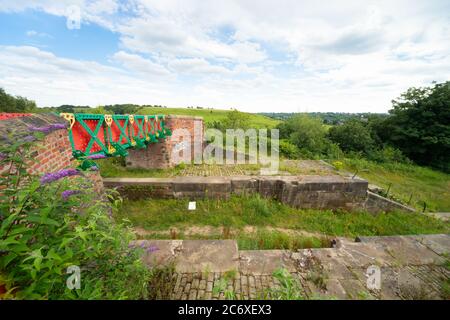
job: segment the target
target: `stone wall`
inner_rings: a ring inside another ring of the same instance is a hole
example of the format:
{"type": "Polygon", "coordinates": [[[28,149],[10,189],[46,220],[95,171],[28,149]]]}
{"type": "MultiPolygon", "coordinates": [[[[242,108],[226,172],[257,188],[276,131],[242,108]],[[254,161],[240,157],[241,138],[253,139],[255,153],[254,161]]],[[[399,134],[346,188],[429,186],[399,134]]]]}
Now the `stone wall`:
{"type": "Polygon", "coordinates": [[[396,211],[415,212],[414,209],[404,205],[376,194],[372,192],[368,191],[367,194],[367,198],[364,204],[364,208],[368,211],[372,213],[396,211]]]}
{"type": "Polygon", "coordinates": [[[117,187],[119,191],[126,198],[133,200],[149,198],[186,198],[192,200],[206,198],[228,198],[231,194],[259,193],[264,197],[274,199],[286,204],[297,208],[340,209],[351,210],[362,207],[366,199],[367,181],[358,179],[350,179],[338,176],[240,176],[238,177],[186,177],[164,178],[107,178],[103,180],[105,187],[117,187]]]}
{"type": "Polygon", "coordinates": [[[184,152],[189,152],[187,157],[189,160],[184,162],[190,162],[194,161],[195,157],[201,157],[203,150],[204,128],[203,118],[199,117],[170,115],[166,117],[166,126],[172,131],[173,135],[166,138],[157,143],[149,145],[146,149],[128,149],[129,155],[126,159],[126,166],[132,168],[158,169],[174,167],[177,164],[174,160],[171,155],[176,152],[182,158],[184,152]],[[186,136],[176,134],[176,129],[185,129],[186,136]],[[190,141],[189,146],[182,143],[187,137],[190,141]]]}

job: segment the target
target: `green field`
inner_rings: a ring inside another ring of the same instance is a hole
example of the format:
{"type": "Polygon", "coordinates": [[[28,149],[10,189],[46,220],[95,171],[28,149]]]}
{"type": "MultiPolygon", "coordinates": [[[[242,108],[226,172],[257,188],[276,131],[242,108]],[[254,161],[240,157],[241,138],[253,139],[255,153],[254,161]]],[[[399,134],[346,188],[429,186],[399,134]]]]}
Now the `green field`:
{"type": "MultiPolygon", "coordinates": [[[[220,121],[226,118],[227,113],[231,112],[229,110],[209,109],[199,109],[177,108],[148,107],[142,107],[144,108],[139,109],[138,114],[149,114],[182,115],[199,116],[203,118],[206,124],[210,123],[214,121],[220,121]]],[[[259,129],[260,128],[272,128],[276,126],[280,121],[262,115],[256,114],[250,114],[250,120],[249,124],[251,128],[259,129]]]]}
{"type": "Polygon", "coordinates": [[[346,159],[343,161],[345,170],[353,173],[358,171],[357,175],[386,190],[390,187],[389,194],[394,196],[404,203],[408,203],[415,208],[422,210],[425,202],[427,211],[442,212],[450,212],[450,175],[439,171],[417,165],[401,163],[378,163],[362,159],[346,159]]]}

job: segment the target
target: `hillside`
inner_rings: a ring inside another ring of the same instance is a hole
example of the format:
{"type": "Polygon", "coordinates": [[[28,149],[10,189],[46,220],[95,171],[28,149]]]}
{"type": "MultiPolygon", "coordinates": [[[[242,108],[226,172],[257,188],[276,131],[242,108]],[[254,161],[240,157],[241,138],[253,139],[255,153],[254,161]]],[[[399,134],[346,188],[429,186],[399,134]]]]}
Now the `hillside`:
{"type": "MultiPolygon", "coordinates": [[[[151,107],[144,107],[139,109],[137,113],[140,114],[171,114],[182,115],[199,116],[203,118],[206,124],[211,123],[214,121],[220,121],[226,118],[227,114],[232,110],[205,109],[175,108],[151,107]]],[[[276,126],[281,121],[274,119],[270,118],[266,116],[258,114],[250,114],[250,127],[255,128],[272,128],[276,126]]]]}

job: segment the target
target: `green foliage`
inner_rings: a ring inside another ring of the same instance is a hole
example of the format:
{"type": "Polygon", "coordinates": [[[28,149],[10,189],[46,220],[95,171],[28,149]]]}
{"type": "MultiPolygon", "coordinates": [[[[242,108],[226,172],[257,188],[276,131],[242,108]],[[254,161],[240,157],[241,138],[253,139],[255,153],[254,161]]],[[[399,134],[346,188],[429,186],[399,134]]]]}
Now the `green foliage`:
{"type": "MultiPolygon", "coordinates": [[[[246,196],[232,196],[229,200],[217,199],[211,199],[197,200],[197,207],[195,211],[187,211],[187,201],[180,199],[157,199],[134,201],[124,201],[122,209],[116,213],[119,219],[128,218],[135,225],[147,230],[167,230],[171,228],[182,228],[192,226],[205,226],[242,228],[248,226],[288,228],[320,233],[332,236],[347,236],[352,237],[360,235],[373,236],[411,234],[445,233],[450,231],[448,223],[436,219],[422,214],[396,212],[374,215],[363,211],[355,212],[349,212],[325,210],[304,210],[296,209],[272,200],[264,199],[270,212],[268,216],[260,215],[250,200],[255,196],[250,195],[246,196]]],[[[278,236],[265,234],[265,239],[277,241],[278,236]]]]}
{"type": "Polygon", "coordinates": [[[226,115],[225,119],[220,121],[216,121],[212,122],[211,127],[222,131],[225,132],[226,129],[241,129],[245,130],[249,128],[250,120],[250,115],[246,113],[240,112],[236,110],[229,111],[226,115]]]}
{"type": "Polygon", "coordinates": [[[331,247],[330,241],[325,237],[317,237],[294,235],[279,231],[269,231],[260,229],[254,234],[248,234],[240,233],[237,237],[238,246],[240,250],[263,250],[278,249],[291,250],[295,251],[301,249],[316,248],[331,247]]]}
{"type": "Polygon", "coordinates": [[[37,108],[35,102],[19,96],[15,97],[9,94],[7,94],[3,88],[0,88],[0,112],[7,112],[14,113],[12,112],[20,113],[33,112],[37,108]]]}
{"type": "Polygon", "coordinates": [[[344,169],[353,173],[358,171],[358,175],[374,184],[387,190],[391,184],[390,194],[394,195],[404,203],[406,203],[421,210],[425,201],[427,203],[427,207],[430,211],[447,212],[450,210],[450,175],[433,169],[408,163],[396,162],[375,162],[360,158],[347,158],[343,160],[344,165],[344,169]]]}
{"type": "Polygon", "coordinates": [[[346,152],[359,152],[368,153],[374,146],[374,142],[372,138],[370,133],[370,129],[366,126],[359,120],[352,119],[344,123],[344,124],[332,127],[328,132],[330,140],[338,144],[341,149],[346,152]]]}
{"type": "Polygon", "coordinates": [[[394,148],[390,146],[385,146],[385,147],[371,151],[367,156],[368,159],[382,163],[389,163],[389,162],[393,163],[397,162],[398,163],[406,163],[404,164],[411,163],[411,162],[408,158],[404,156],[402,152],[398,149],[394,148]]]}
{"type": "Polygon", "coordinates": [[[287,139],[293,144],[297,146],[302,154],[308,157],[317,154],[323,154],[327,147],[328,141],[326,137],[327,131],[322,122],[319,118],[313,118],[306,115],[297,115],[278,125],[277,127],[280,131],[280,138],[287,139]]]}
{"type": "Polygon", "coordinates": [[[17,142],[9,146],[2,145],[0,151],[2,155],[0,167],[7,165],[9,169],[0,176],[1,193],[0,198],[0,273],[8,291],[5,298],[28,299],[133,299],[145,297],[149,272],[140,258],[141,250],[127,247],[134,236],[130,229],[119,223],[115,223],[109,215],[116,211],[120,201],[115,194],[108,194],[110,201],[96,198],[90,182],[83,177],[74,177],[43,184],[39,181],[38,177],[29,175],[25,169],[25,163],[32,161],[30,154],[30,143],[17,142]],[[81,288],[72,291],[66,287],[66,268],[72,265],[79,266],[81,270],[81,288]],[[62,197],[62,191],[71,190],[75,193],[68,197],[62,197]]]}
{"type": "Polygon", "coordinates": [[[279,149],[280,155],[285,157],[289,159],[295,159],[299,158],[300,154],[300,151],[298,147],[290,142],[289,140],[285,139],[281,139],[279,143],[279,149]]]}
{"type": "Polygon", "coordinates": [[[418,88],[411,88],[398,99],[393,101],[393,109],[390,111],[391,115],[380,129],[379,135],[386,141],[401,150],[407,157],[420,164],[432,166],[445,171],[450,172],[450,81],[444,83],[436,84],[432,87],[418,88]]]}
{"type": "Polygon", "coordinates": [[[269,289],[269,297],[274,300],[303,300],[304,298],[302,294],[302,289],[301,285],[298,280],[293,277],[286,269],[282,268],[273,271],[273,277],[279,282],[279,286],[269,289]]]}

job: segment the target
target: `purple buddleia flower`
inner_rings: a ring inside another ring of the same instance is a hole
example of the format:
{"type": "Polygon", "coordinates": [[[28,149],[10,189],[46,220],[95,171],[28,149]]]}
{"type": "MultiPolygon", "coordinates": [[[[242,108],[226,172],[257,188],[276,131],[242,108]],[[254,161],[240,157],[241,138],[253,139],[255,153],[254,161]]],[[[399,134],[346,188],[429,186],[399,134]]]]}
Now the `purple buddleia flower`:
{"type": "Polygon", "coordinates": [[[48,126],[40,127],[30,126],[29,129],[31,131],[46,133],[49,133],[50,131],[50,127],[48,126]]]}
{"type": "Polygon", "coordinates": [[[28,142],[32,142],[36,140],[36,138],[34,136],[28,135],[24,137],[23,140],[23,141],[28,142]]]}
{"type": "Polygon", "coordinates": [[[52,173],[46,173],[46,174],[42,176],[40,180],[41,184],[47,184],[58,180],[62,178],[72,176],[78,175],[82,174],[77,170],[75,169],[63,169],[59,171],[52,173]]]}
{"type": "Polygon", "coordinates": [[[57,124],[53,124],[41,127],[29,126],[29,130],[32,131],[40,132],[45,133],[49,133],[52,131],[56,130],[65,129],[66,128],[66,124],[60,123],[55,123],[57,124]]]}
{"type": "Polygon", "coordinates": [[[90,155],[86,157],[86,159],[93,160],[102,159],[106,158],[106,156],[102,154],[93,154],[95,155],[90,155]]]}
{"type": "Polygon", "coordinates": [[[91,169],[89,170],[94,171],[98,171],[99,170],[97,166],[93,166],[89,168],[91,169]]]}
{"type": "Polygon", "coordinates": [[[5,153],[0,152],[0,161],[5,159],[7,156],[5,153]]]}
{"type": "Polygon", "coordinates": [[[147,252],[148,253],[152,253],[159,250],[160,249],[156,246],[151,245],[149,246],[148,246],[146,250],[147,252]]]}
{"type": "Polygon", "coordinates": [[[61,195],[62,195],[63,200],[68,200],[69,197],[73,195],[81,193],[81,191],[77,190],[66,190],[64,191],[63,191],[61,195]]]}
{"type": "Polygon", "coordinates": [[[51,124],[50,127],[52,130],[56,130],[65,129],[67,128],[67,125],[64,123],[57,123],[55,124],[51,124]]]}

